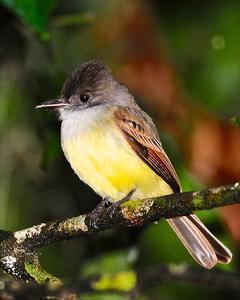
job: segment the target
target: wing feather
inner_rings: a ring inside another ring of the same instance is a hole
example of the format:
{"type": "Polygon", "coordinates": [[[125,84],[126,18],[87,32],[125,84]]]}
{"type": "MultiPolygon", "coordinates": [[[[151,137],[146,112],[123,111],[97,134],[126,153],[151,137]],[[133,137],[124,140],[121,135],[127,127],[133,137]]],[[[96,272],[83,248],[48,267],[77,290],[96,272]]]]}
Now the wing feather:
{"type": "MultiPolygon", "coordinates": [[[[176,173],[168,157],[162,148],[161,143],[154,125],[150,117],[149,117],[142,111],[138,107],[132,108],[119,107],[115,112],[115,116],[117,124],[122,131],[132,148],[145,163],[157,174],[171,186],[173,192],[181,192],[180,183],[176,173]]],[[[208,230],[195,215],[191,215],[167,220],[177,234],[189,252],[197,262],[206,268],[212,268],[217,262],[224,263],[228,263],[231,259],[232,256],[230,251],[215,237],[208,230]]]]}
{"type": "Polygon", "coordinates": [[[151,119],[142,111],[139,108],[119,107],[114,113],[116,122],[119,127],[125,136],[127,140],[133,149],[142,160],[157,174],[162,177],[165,182],[169,184],[174,192],[180,192],[180,185],[178,177],[168,157],[164,151],[161,144],[160,140],[155,127],[151,119]]]}

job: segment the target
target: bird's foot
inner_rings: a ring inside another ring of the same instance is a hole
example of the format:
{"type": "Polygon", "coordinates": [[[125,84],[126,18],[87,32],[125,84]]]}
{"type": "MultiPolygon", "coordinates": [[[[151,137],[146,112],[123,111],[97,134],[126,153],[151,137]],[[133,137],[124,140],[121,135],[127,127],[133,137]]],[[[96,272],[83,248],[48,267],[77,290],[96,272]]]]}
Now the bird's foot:
{"type": "Polygon", "coordinates": [[[131,199],[133,194],[135,193],[136,189],[137,188],[132,188],[134,189],[130,190],[128,194],[121,199],[117,201],[112,203],[112,205],[116,206],[117,207],[126,202],[130,200],[131,199]]]}
{"type": "Polygon", "coordinates": [[[102,200],[91,213],[90,226],[95,229],[98,230],[99,228],[98,223],[100,222],[101,216],[104,210],[110,206],[112,204],[109,198],[103,198],[102,200]]]}
{"type": "Polygon", "coordinates": [[[109,206],[113,207],[112,212],[114,212],[115,208],[119,207],[120,205],[130,200],[136,190],[135,188],[131,190],[130,191],[125,197],[124,196],[121,200],[114,202],[110,202],[112,201],[108,198],[104,198],[96,207],[93,211],[92,210],[91,217],[89,223],[90,227],[94,229],[99,230],[99,228],[98,224],[101,222],[102,218],[102,214],[109,206]]]}
{"type": "Polygon", "coordinates": [[[98,204],[94,210],[94,211],[97,210],[101,210],[109,207],[112,203],[109,198],[105,197],[107,198],[103,198],[102,201],[98,204]]]}

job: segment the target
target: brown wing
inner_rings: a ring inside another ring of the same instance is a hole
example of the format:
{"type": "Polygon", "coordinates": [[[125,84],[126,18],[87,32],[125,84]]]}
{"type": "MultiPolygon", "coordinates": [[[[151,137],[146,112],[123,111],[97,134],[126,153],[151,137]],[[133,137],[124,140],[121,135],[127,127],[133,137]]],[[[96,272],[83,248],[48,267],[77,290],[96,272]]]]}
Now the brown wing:
{"type": "MultiPolygon", "coordinates": [[[[115,119],[117,124],[122,131],[130,145],[138,155],[150,168],[170,185],[174,192],[180,192],[180,185],[179,180],[173,167],[162,147],[154,125],[151,119],[142,111],[138,107],[134,108],[127,108],[119,107],[115,112],[115,119]]],[[[191,215],[167,220],[194,259],[200,264],[206,268],[211,269],[217,262],[224,263],[230,262],[232,256],[230,251],[219,241],[211,234],[195,215],[191,215]]]]}
{"type": "Polygon", "coordinates": [[[133,149],[144,162],[157,174],[162,177],[164,181],[168,183],[174,192],[180,192],[180,185],[178,177],[169,159],[163,149],[161,143],[154,125],[150,117],[142,111],[138,107],[134,108],[124,107],[119,107],[114,113],[115,119],[117,124],[125,136],[127,140],[133,149]]]}

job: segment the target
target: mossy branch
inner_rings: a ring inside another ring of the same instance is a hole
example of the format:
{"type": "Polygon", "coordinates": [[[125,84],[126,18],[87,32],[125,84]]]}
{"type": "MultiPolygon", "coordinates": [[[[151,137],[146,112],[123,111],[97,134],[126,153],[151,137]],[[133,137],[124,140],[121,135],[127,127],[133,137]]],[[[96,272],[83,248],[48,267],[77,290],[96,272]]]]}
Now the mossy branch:
{"type": "Polygon", "coordinates": [[[205,210],[227,205],[240,203],[240,182],[235,184],[194,192],[189,192],[169,195],[151,199],[121,201],[104,208],[102,204],[92,212],[88,214],[75,217],[61,221],[53,221],[48,223],[44,223],[19,231],[14,232],[0,231],[0,267],[6,272],[16,278],[25,281],[33,280],[38,281],[37,272],[33,272],[35,276],[31,276],[26,267],[30,265],[37,270],[41,270],[39,282],[44,282],[43,274],[47,274],[45,280],[47,282],[51,281],[51,276],[43,271],[39,264],[37,251],[41,248],[52,243],[76,238],[84,234],[91,234],[111,228],[140,226],[162,218],[171,218],[190,214],[195,211],[200,210],[205,210]]]}
{"type": "Polygon", "coordinates": [[[175,282],[199,285],[220,291],[229,293],[230,297],[234,295],[238,299],[240,294],[240,273],[216,269],[212,270],[208,270],[201,268],[196,268],[183,264],[172,264],[168,265],[161,265],[123,271],[115,273],[99,274],[83,279],[76,279],[70,282],[64,284],[46,285],[39,285],[34,282],[28,285],[12,280],[5,281],[0,281],[1,288],[0,295],[0,299],[25,299],[27,294],[29,299],[79,299],[77,295],[91,294],[96,296],[106,294],[118,294],[129,295],[129,299],[139,299],[139,294],[145,290],[152,287],[171,282],[175,282]]]}

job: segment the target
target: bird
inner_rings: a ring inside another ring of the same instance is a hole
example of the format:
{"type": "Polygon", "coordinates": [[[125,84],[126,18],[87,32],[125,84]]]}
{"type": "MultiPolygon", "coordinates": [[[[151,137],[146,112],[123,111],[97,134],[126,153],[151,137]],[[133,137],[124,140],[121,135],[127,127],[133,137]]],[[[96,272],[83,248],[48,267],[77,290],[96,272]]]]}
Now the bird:
{"type": "MultiPolygon", "coordinates": [[[[139,200],[157,197],[174,193],[182,192],[180,181],[174,168],[163,147],[153,121],[149,115],[141,109],[126,86],[114,78],[110,69],[106,64],[98,60],[93,60],[84,63],[70,75],[65,80],[60,96],[53,100],[45,102],[36,106],[37,109],[53,109],[57,111],[61,122],[61,144],[64,155],[79,178],[93,189],[98,195],[112,203],[123,200],[128,194],[130,199],[135,199],[139,200]]],[[[167,219],[167,221],[196,262],[207,269],[211,269],[218,263],[228,264],[232,257],[230,250],[219,241],[205,226],[195,214],[167,219]]]]}

